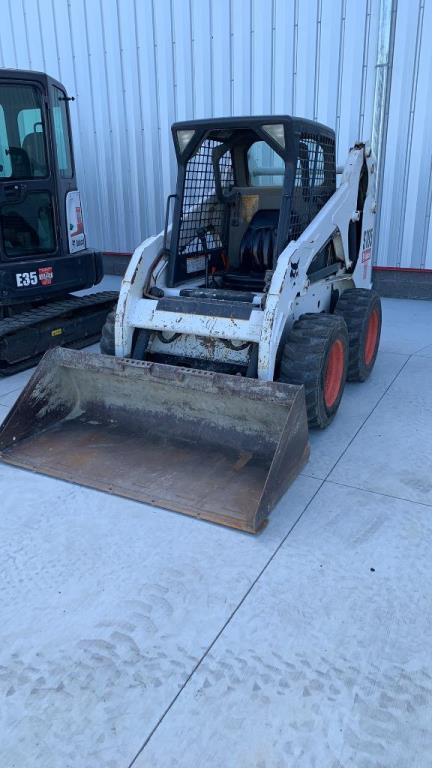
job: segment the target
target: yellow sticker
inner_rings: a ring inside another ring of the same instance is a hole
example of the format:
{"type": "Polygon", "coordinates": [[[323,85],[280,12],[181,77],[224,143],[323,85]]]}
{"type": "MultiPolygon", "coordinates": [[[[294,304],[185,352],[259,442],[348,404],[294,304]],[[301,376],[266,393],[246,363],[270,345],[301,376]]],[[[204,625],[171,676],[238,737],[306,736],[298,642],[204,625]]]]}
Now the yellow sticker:
{"type": "Polygon", "coordinates": [[[62,328],[58,328],[51,331],[51,336],[54,337],[61,335],[63,333],[63,329],[62,328]]]}
{"type": "Polygon", "coordinates": [[[244,223],[249,223],[257,211],[259,207],[259,195],[243,195],[241,199],[241,217],[244,223]]]}

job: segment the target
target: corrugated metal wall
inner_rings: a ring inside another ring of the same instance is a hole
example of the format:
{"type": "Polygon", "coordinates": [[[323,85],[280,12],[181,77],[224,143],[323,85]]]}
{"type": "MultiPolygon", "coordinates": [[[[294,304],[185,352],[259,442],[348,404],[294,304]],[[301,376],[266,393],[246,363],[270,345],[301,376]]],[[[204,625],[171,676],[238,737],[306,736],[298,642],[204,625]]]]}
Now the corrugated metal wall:
{"type": "Polygon", "coordinates": [[[398,0],[387,133],[381,195],[379,264],[403,267],[432,268],[432,231],[431,224],[432,178],[432,50],[430,35],[432,27],[432,0],[398,0]]]}
{"type": "MultiPolygon", "coordinates": [[[[337,128],[339,164],[343,162],[349,145],[360,139],[368,139],[372,132],[376,68],[379,57],[380,13],[392,0],[1,0],[0,66],[43,70],[58,78],[77,99],[71,106],[79,181],[85,208],[87,230],[91,244],[109,251],[129,251],[146,236],[161,229],[166,196],[173,188],[175,170],[169,125],[176,119],[236,114],[289,113],[316,119],[337,128]]],[[[432,267],[432,235],[430,229],[432,143],[430,137],[432,101],[432,46],[426,41],[426,30],[432,28],[432,0],[398,0],[391,99],[385,114],[388,124],[382,192],[379,264],[432,267]]]]}

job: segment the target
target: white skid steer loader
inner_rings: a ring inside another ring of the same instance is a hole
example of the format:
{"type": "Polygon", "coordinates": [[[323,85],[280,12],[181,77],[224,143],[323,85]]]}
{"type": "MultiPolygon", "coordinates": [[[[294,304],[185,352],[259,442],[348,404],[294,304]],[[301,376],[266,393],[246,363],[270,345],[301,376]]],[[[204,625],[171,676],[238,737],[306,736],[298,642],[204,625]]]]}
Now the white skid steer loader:
{"type": "Polygon", "coordinates": [[[0,430],[1,457],[10,463],[251,532],[257,531],[308,457],[308,427],[327,427],[338,409],[346,380],[364,381],[373,369],[379,343],[382,316],[379,297],[371,288],[372,249],[376,203],[376,162],[367,144],[352,147],[337,188],[334,131],[315,122],[283,116],[202,120],[175,124],[172,129],[178,164],[177,192],[168,198],[165,231],[137,247],[123,280],[116,311],[107,320],[101,343],[102,356],[62,349],[48,352],[0,430]],[[173,203],[172,226],[168,224],[173,203]]]}

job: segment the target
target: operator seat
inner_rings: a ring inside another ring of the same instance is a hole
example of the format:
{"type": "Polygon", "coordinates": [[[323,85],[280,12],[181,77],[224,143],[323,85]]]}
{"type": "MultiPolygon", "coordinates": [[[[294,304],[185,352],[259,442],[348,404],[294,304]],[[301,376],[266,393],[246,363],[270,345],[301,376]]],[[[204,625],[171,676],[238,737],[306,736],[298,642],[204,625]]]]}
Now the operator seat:
{"type": "Polygon", "coordinates": [[[47,175],[47,166],[44,135],[42,132],[33,132],[25,136],[22,147],[28,156],[34,177],[43,177],[47,175]]]}
{"type": "Polygon", "coordinates": [[[224,278],[224,284],[239,289],[262,291],[264,285],[265,271],[273,269],[273,258],[275,253],[278,222],[280,213],[278,209],[262,209],[255,213],[242,239],[240,246],[240,265],[238,269],[227,272],[224,278]]]}
{"type": "Polygon", "coordinates": [[[276,246],[276,240],[279,215],[279,210],[259,210],[253,217],[242,239],[240,247],[240,259],[241,271],[250,273],[255,272],[262,273],[273,267],[273,256],[276,246]]]}
{"type": "Polygon", "coordinates": [[[20,147],[10,147],[6,150],[6,155],[9,155],[11,163],[12,173],[11,177],[15,179],[26,178],[31,178],[31,170],[30,161],[26,152],[20,147]]]}

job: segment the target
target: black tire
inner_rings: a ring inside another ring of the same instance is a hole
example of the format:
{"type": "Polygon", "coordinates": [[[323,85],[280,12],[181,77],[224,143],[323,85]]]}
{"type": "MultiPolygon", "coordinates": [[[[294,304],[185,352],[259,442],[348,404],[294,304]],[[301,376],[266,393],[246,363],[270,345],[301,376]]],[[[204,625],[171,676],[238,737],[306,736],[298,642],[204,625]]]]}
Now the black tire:
{"type": "Polygon", "coordinates": [[[151,332],[145,329],[137,329],[136,331],[131,353],[131,359],[135,360],[144,361],[147,349],[151,336],[151,332]]]}
{"type": "Polygon", "coordinates": [[[102,332],[100,342],[100,350],[103,355],[115,356],[115,340],[114,336],[115,320],[115,308],[108,313],[102,332]]]}
{"type": "Polygon", "coordinates": [[[309,427],[324,429],[336,415],[344,389],[348,363],[348,331],[343,318],[325,313],[303,315],[294,324],[287,338],[282,354],[280,369],[280,381],[304,386],[309,427]]]}
{"type": "Polygon", "coordinates": [[[382,320],[381,302],[379,296],[375,291],[366,289],[348,289],[340,296],[335,309],[335,314],[343,318],[347,325],[349,337],[349,358],[347,380],[361,382],[366,381],[374,366],[379,346],[382,320]]]}

